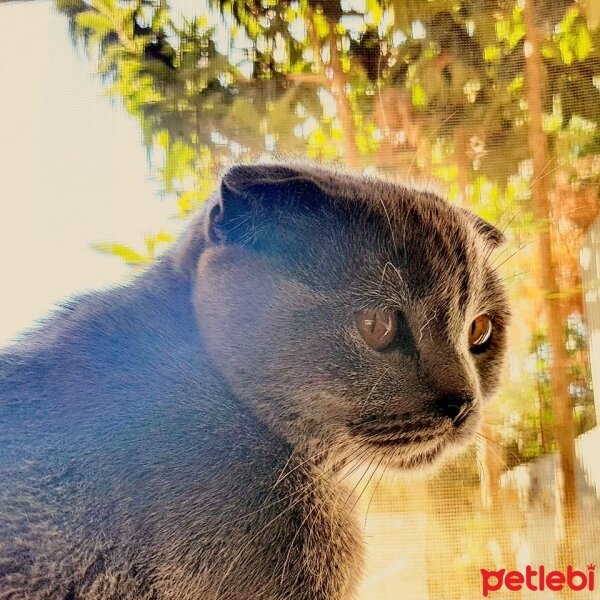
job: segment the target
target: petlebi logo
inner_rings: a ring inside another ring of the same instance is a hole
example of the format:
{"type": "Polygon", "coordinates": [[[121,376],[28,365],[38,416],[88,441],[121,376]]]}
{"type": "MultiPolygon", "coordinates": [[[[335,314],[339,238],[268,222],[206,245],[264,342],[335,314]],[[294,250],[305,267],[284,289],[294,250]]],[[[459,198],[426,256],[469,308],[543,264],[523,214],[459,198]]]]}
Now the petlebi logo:
{"type": "Polygon", "coordinates": [[[589,564],[586,571],[574,569],[572,565],[568,565],[566,571],[554,570],[548,570],[545,566],[541,565],[535,569],[528,564],[524,571],[515,570],[507,571],[506,569],[492,570],[481,569],[482,581],[482,595],[487,598],[490,593],[504,589],[517,592],[526,589],[533,591],[554,591],[559,592],[566,588],[575,591],[595,591],[595,564],[589,564]]]}

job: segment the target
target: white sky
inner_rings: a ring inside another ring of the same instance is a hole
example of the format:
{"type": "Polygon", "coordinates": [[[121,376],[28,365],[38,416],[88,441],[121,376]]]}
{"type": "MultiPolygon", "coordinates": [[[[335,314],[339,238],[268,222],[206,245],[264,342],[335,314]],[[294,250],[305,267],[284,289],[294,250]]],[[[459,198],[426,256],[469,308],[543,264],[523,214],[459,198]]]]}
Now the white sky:
{"type": "Polygon", "coordinates": [[[102,83],[96,75],[94,62],[71,46],[66,17],[54,13],[52,2],[0,3],[0,346],[63,298],[91,287],[102,287],[125,279],[131,271],[119,259],[101,255],[90,247],[94,241],[118,241],[143,249],[143,235],[164,228],[174,232],[179,224],[169,217],[174,211],[174,205],[158,198],[159,183],[151,180],[138,123],[126,114],[119,101],[107,98],[102,83]]]}

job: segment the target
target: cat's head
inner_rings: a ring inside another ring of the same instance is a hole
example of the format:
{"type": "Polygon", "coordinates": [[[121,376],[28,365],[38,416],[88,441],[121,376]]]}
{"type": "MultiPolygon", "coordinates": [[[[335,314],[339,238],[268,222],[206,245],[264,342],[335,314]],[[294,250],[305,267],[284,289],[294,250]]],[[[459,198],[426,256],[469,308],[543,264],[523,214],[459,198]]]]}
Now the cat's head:
{"type": "Polygon", "coordinates": [[[497,229],[466,210],[452,206],[433,193],[381,180],[313,166],[290,164],[235,166],[222,177],[219,190],[190,228],[178,249],[180,265],[193,271],[195,307],[200,331],[210,358],[241,402],[247,403],[271,427],[296,445],[343,448],[346,453],[388,456],[395,466],[406,469],[434,462],[445,450],[460,447],[472,436],[480,418],[482,405],[496,392],[505,345],[508,310],[504,288],[488,257],[504,237],[497,229]]]}

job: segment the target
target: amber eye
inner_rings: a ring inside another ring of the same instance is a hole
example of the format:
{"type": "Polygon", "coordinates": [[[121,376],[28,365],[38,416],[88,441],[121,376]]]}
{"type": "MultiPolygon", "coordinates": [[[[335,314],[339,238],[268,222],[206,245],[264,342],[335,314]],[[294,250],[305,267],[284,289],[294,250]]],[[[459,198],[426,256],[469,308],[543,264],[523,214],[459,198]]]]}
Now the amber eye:
{"type": "Polygon", "coordinates": [[[376,350],[381,351],[387,348],[393,341],[396,335],[398,327],[397,313],[395,311],[384,309],[359,311],[356,315],[356,325],[364,341],[371,347],[376,350]]]}
{"type": "Polygon", "coordinates": [[[470,326],[468,338],[470,349],[476,351],[489,341],[493,328],[492,320],[490,316],[486,314],[481,314],[474,319],[470,326]]]}

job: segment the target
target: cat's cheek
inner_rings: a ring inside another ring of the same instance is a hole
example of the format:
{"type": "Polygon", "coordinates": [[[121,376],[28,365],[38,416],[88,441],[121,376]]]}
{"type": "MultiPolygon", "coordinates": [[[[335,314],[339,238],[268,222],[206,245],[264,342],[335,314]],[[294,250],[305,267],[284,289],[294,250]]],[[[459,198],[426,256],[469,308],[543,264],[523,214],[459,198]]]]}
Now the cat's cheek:
{"type": "Polygon", "coordinates": [[[506,365],[506,358],[508,350],[508,342],[505,328],[502,328],[495,333],[495,338],[489,351],[479,356],[475,362],[480,383],[480,387],[484,403],[491,401],[495,398],[502,384],[503,375],[506,365]]]}
{"type": "Polygon", "coordinates": [[[502,377],[502,373],[504,365],[504,353],[499,353],[487,359],[486,363],[480,366],[478,370],[482,400],[485,403],[492,401],[496,396],[501,386],[502,377]]]}
{"type": "Polygon", "coordinates": [[[238,247],[219,247],[209,249],[202,254],[198,263],[193,300],[196,319],[203,343],[211,359],[233,388],[243,389],[256,379],[257,366],[267,358],[262,356],[264,344],[258,341],[264,322],[269,322],[269,313],[276,284],[275,279],[260,259],[238,247]]]}
{"type": "MultiPolygon", "coordinates": [[[[193,298],[196,319],[203,343],[209,356],[238,397],[259,401],[270,398],[287,398],[292,401],[298,390],[309,387],[311,378],[305,373],[314,374],[308,363],[318,359],[320,349],[317,332],[311,332],[309,325],[313,318],[306,323],[299,322],[298,312],[308,315],[318,311],[314,293],[305,286],[284,277],[271,261],[241,247],[226,246],[207,249],[199,260],[193,298]]],[[[294,407],[288,402],[291,411],[294,407]]]]}

